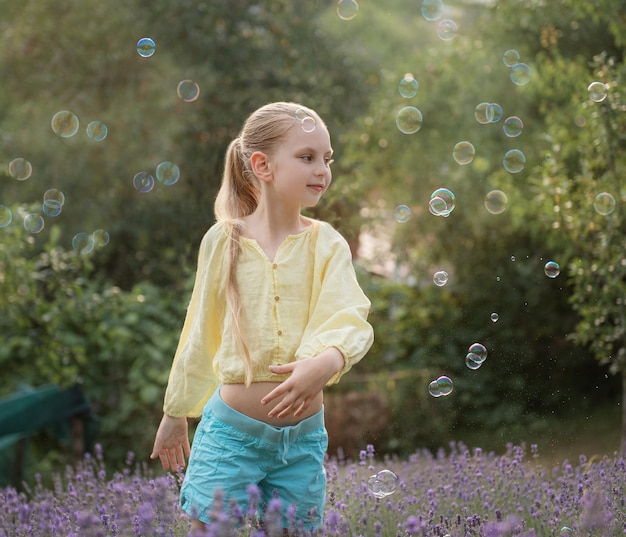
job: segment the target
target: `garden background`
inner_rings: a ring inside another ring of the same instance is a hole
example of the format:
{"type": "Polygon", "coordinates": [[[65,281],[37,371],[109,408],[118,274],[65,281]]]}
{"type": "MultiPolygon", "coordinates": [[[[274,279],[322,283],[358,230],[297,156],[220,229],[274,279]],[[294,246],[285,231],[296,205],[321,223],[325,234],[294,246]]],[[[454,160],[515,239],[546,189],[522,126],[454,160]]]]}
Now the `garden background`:
{"type": "MultiPolygon", "coordinates": [[[[295,100],[318,110],[329,126],[335,151],[334,184],[312,216],[330,220],[352,244],[360,281],[371,298],[376,341],[370,353],[341,384],[328,391],[329,428],[334,444],[353,451],[373,443],[378,453],[407,454],[420,447],[435,450],[453,440],[502,451],[508,442],[536,443],[545,456],[561,457],[565,452],[610,453],[620,449],[626,368],[624,176],[626,165],[625,75],[626,17],[621,0],[502,1],[447,1],[441,13],[422,11],[422,1],[361,1],[355,13],[347,1],[338,2],[135,0],[123,2],[30,0],[0,2],[0,201],[3,226],[0,230],[0,397],[44,386],[80,387],[98,421],[96,439],[112,467],[123,466],[128,450],[146,460],[160,416],[163,391],[191,289],[199,240],[213,221],[212,203],[219,184],[224,150],[250,111],[272,100],[295,100]],[[456,206],[446,219],[429,213],[430,194],[442,186],[455,193],[456,206]],[[418,107],[424,118],[417,133],[405,134],[396,126],[397,113],[406,106],[418,107]],[[76,134],[66,137],[55,133],[50,122],[58,111],[71,111],[81,121],[76,134]],[[503,58],[512,49],[531,70],[528,83],[516,84],[503,58]],[[464,365],[468,347],[478,341],[488,349],[488,359],[475,371],[464,365]],[[453,380],[454,391],[445,397],[431,397],[428,384],[443,374],[453,380]],[[503,156],[510,148],[524,151],[523,170],[513,173],[503,168],[503,156]],[[180,178],[147,182],[162,162],[176,164],[180,178]],[[459,164],[452,151],[460,141],[471,141],[476,153],[468,164],[459,164]],[[487,210],[484,198],[495,189],[507,194],[503,212],[487,210]],[[504,120],[512,115],[524,121],[521,135],[512,138],[503,131],[504,120]],[[500,106],[488,121],[478,122],[475,109],[481,102],[500,106]],[[63,194],[55,216],[42,201],[51,188],[63,194]],[[154,54],[144,57],[136,49],[140,37],[154,39],[154,54]],[[615,200],[610,211],[593,209],[596,196],[605,193],[615,200]],[[399,93],[400,80],[413,78],[419,85],[414,96],[399,93]],[[197,83],[200,94],[176,92],[184,80],[197,83]],[[106,137],[100,138],[87,128],[93,121],[107,125],[106,137]],[[591,82],[602,82],[606,97],[589,94],[591,82]],[[556,278],[543,273],[548,260],[560,265],[556,278]],[[433,283],[437,271],[449,274],[444,286],[433,283]]],[[[71,453],[57,426],[18,439],[27,456],[27,477],[63,468],[71,453]]]]}

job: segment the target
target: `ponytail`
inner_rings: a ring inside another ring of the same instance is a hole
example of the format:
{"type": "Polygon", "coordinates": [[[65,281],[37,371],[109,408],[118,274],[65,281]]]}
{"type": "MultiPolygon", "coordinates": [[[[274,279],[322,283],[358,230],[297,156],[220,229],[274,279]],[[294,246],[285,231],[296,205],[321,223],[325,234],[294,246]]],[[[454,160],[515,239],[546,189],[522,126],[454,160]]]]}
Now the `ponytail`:
{"type": "Polygon", "coordinates": [[[243,152],[240,135],[230,143],[226,153],[225,166],[222,184],[216,199],[214,209],[216,219],[227,223],[229,242],[229,254],[227,260],[227,269],[226,292],[227,302],[232,312],[236,338],[243,355],[246,387],[250,385],[252,380],[252,362],[249,350],[242,331],[240,321],[241,299],[239,294],[236,276],[237,262],[239,254],[239,238],[242,233],[242,225],[241,218],[252,213],[258,204],[257,187],[253,181],[253,174],[249,169],[243,152]]]}

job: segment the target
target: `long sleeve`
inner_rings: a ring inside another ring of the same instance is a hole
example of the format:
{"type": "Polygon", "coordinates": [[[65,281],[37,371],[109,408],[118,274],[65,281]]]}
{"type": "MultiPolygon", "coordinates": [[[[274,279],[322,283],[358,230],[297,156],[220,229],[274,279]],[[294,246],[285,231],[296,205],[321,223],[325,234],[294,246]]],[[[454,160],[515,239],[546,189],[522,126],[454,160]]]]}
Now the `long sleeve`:
{"type": "Polygon", "coordinates": [[[166,414],[176,417],[200,417],[204,405],[219,383],[214,366],[214,359],[221,342],[221,328],[223,321],[225,300],[223,296],[223,258],[220,249],[223,245],[223,229],[214,226],[203,238],[199,251],[198,262],[194,285],[178,345],[175,353],[166,391],[163,410],[166,414]]]}
{"type": "Polygon", "coordinates": [[[345,367],[331,379],[328,384],[334,384],[358,362],[362,359],[373,343],[373,327],[366,321],[371,304],[359,285],[356,276],[349,247],[345,239],[328,224],[322,224],[315,251],[315,262],[309,319],[296,354],[297,359],[315,356],[330,347],[336,347],[344,355],[345,367]]]}

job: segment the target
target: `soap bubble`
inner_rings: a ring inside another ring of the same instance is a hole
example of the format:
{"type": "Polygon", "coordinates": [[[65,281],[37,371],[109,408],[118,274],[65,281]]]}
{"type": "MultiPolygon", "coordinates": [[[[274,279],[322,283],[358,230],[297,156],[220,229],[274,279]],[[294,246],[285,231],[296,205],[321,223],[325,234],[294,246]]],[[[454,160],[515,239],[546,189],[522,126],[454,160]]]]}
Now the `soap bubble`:
{"type": "Polygon", "coordinates": [[[462,141],[457,143],[454,147],[453,152],[453,157],[456,162],[461,165],[466,165],[472,162],[474,158],[475,154],[475,149],[473,145],[468,141],[462,141]]]}
{"type": "Polygon", "coordinates": [[[449,377],[445,376],[440,376],[438,379],[434,380],[429,383],[429,394],[436,398],[449,395],[453,390],[453,382],[449,377]]]}
{"type": "Polygon", "coordinates": [[[526,162],[526,158],[524,154],[521,150],[515,149],[511,149],[505,153],[503,161],[503,165],[506,170],[511,173],[518,173],[523,170],[526,162]]]}
{"type": "Polygon", "coordinates": [[[485,198],[484,203],[486,210],[491,214],[500,214],[505,211],[508,200],[506,194],[502,191],[496,189],[488,192],[485,198]]]}
{"type": "Polygon", "coordinates": [[[397,222],[403,223],[409,220],[411,213],[410,208],[406,205],[400,205],[395,208],[394,213],[394,217],[397,222]]]}
{"type": "Polygon", "coordinates": [[[573,529],[567,526],[563,526],[560,530],[559,532],[559,536],[562,537],[571,537],[571,536],[573,533],[573,529]]]}
{"type": "Polygon", "coordinates": [[[440,287],[445,286],[448,281],[448,273],[445,271],[441,270],[434,273],[433,278],[434,283],[438,286],[440,287]]]}
{"type": "Polygon", "coordinates": [[[518,51],[514,49],[510,49],[505,51],[503,55],[503,60],[504,64],[508,67],[512,67],[520,61],[520,55],[518,51]]]}
{"type": "Polygon", "coordinates": [[[45,215],[50,217],[54,217],[58,216],[61,212],[65,201],[65,197],[64,193],[60,189],[53,188],[46,191],[43,196],[43,211],[45,215]]]}
{"type": "Polygon", "coordinates": [[[88,124],[87,129],[87,136],[97,142],[99,142],[105,139],[108,133],[108,128],[103,122],[99,121],[93,121],[88,124]]]}
{"type": "Polygon", "coordinates": [[[0,228],[4,228],[8,226],[12,221],[12,212],[10,208],[6,206],[2,205],[0,205],[0,228]]]}
{"type": "Polygon", "coordinates": [[[457,26],[455,22],[451,20],[448,19],[440,21],[437,28],[437,34],[440,39],[444,41],[449,41],[453,39],[456,35],[457,31],[457,26]]]}
{"type": "Polygon", "coordinates": [[[487,110],[487,118],[493,123],[497,123],[501,119],[503,114],[503,110],[501,106],[497,103],[489,103],[487,110]]]}
{"type": "Polygon", "coordinates": [[[175,164],[171,162],[161,162],[156,169],[156,177],[158,181],[167,186],[175,184],[179,180],[180,176],[180,172],[179,167],[175,164]]]}
{"type": "Polygon", "coordinates": [[[135,189],[142,193],[146,193],[151,191],[155,187],[155,182],[154,177],[146,172],[138,172],[133,179],[133,185],[135,189]]]}
{"type": "Polygon", "coordinates": [[[155,53],[156,46],[154,41],[150,37],[145,37],[138,40],[137,45],[137,51],[140,56],[145,58],[150,57],[155,53]]]}
{"type": "Polygon", "coordinates": [[[560,268],[559,264],[553,261],[550,261],[546,263],[544,267],[544,271],[546,275],[547,276],[551,278],[556,278],[560,273],[560,268]]]}
{"type": "Polygon", "coordinates": [[[455,196],[451,191],[445,188],[441,188],[434,191],[431,195],[429,203],[429,209],[431,213],[436,216],[442,216],[446,217],[455,209],[455,196]]]}
{"type": "Polygon", "coordinates": [[[396,127],[404,134],[413,134],[419,131],[422,126],[423,118],[421,111],[415,107],[411,106],[400,108],[396,116],[396,127]]]}
{"type": "Polygon", "coordinates": [[[79,120],[77,116],[70,111],[64,110],[54,114],[51,121],[51,127],[54,133],[63,138],[68,138],[75,135],[79,128],[79,120]]]}
{"type": "Polygon", "coordinates": [[[367,484],[369,492],[377,498],[383,498],[392,494],[398,489],[399,477],[391,470],[385,469],[369,477],[367,484]]]}
{"type": "Polygon", "coordinates": [[[309,116],[302,119],[301,124],[303,131],[309,133],[314,131],[316,126],[316,123],[314,118],[310,116],[309,116]]]}
{"type": "Polygon", "coordinates": [[[181,80],[177,86],[177,94],[180,99],[186,102],[193,102],[197,100],[200,94],[200,85],[192,80],[181,80]]]}
{"type": "Polygon", "coordinates": [[[427,20],[432,22],[437,20],[441,18],[443,14],[444,9],[444,5],[442,0],[424,0],[422,4],[421,11],[423,17],[427,20]]]}
{"type": "Polygon", "coordinates": [[[491,122],[491,119],[489,118],[488,111],[490,103],[486,102],[482,102],[477,105],[474,112],[475,119],[482,124],[487,124],[491,122]]]}
{"type": "Polygon", "coordinates": [[[72,242],[72,246],[74,250],[80,254],[87,254],[92,252],[95,246],[94,236],[85,232],[79,232],[73,237],[72,242]]]}
{"type": "Polygon", "coordinates": [[[16,158],[9,162],[8,169],[10,176],[19,181],[24,181],[28,179],[32,174],[32,167],[31,163],[27,160],[23,158],[16,158]]]}
{"type": "Polygon", "coordinates": [[[523,126],[523,122],[519,117],[515,116],[511,116],[506,119],[503,124],[503,130],[506,136],[511,137],[516,137],[522,134],[523,126]]]}
{"type": "Polygon", "coordinates": [[[336,9],[338,17],[342,20],[350,20],[354,19],[357,15],[359,7],[356,0],[339,0],[336,9]]]}
{"type": "Polygon", "coordinates": [[[44,228],[44,220],[42,216],[36,213],[30,213],[25,215],[23,223],[24,227],[28,232],[33,233],[37,233],[41,232],[44,228]]]}
{"type": "Polygon", "coordinates": [[[401,80],[398,87],[398,90],[401,96],[405,98],[412,98],[417,94],[418,90],[419,84],[411,74],[407,72],[401,80]]]}
{"type": "Polygon", "coordinates": [[[100,229],[96,229],[92,234],[93,241],[95,247],[102,247],[107,245],[110,241],[110,234],[106,230],[100,229]]]}
{"type": "Polygon", "coordinates": [[[521,86],[528,84],[530,80],[531,76],[531,68],[527,64],[523,63],[517,63],[511,67],[510,78],[516,85],[521,86]]]}
{"type": "Polygon", "coordinates": [[[494,312],[490,314],[490,317],[491,321],[495,323],[496,322],[499,320],[499,316],[498,313],[494,312]]]}
{"type": "Polygon", "coordinates": [[[595,102],[601,102],[605,100],[608,94],[607,87],[604,83],[596,81],[589,84],[588,88],[587,88],[590,99],[595,102]]]}
{"type": "Polygon", "coordinates": [[[483,344],[477,343],[473,343],[468,349],[465,359],[465,363],[468,368],[474,370],[478,369],[483,363],[487,357],[487,351],[483,344]]]}
{"type": "Polygon", "coordinates": [[[487,350],[485,346],[479,343],[473,343],[468,349],[468,353],[478,357],[478,360],[481,364],[487,357],[487,350]]]}
{"type": "Polygon", "coordinates": [[[616,205],[616,201],[612,194],[606,192],[602,192],[595,197],[593,205],[596,212],[601,215],[605,216],[608,215],[614,211],[616,205]]]}

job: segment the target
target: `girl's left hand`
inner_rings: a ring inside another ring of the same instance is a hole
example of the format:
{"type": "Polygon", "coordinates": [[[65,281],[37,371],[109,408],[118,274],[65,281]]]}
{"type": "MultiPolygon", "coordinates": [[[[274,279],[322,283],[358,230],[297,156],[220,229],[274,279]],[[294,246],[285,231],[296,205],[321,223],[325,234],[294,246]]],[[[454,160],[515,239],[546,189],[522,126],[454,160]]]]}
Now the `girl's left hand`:
{"type": "Polygon", "coordinates": [[[283,396],[281,401],[268,413],[269,417],[284,418],[292,414],[297,418],[304,413],[313,399],[323,390],[327,383],[344,365],[344,357],[338,349],[331,347],[315,357],[300,360],[283,365],[270,365],[270,371],[275,374],[289,374],[290,376],[262,399],[260,403],[264,405],[277,398],[283,396]]]}

